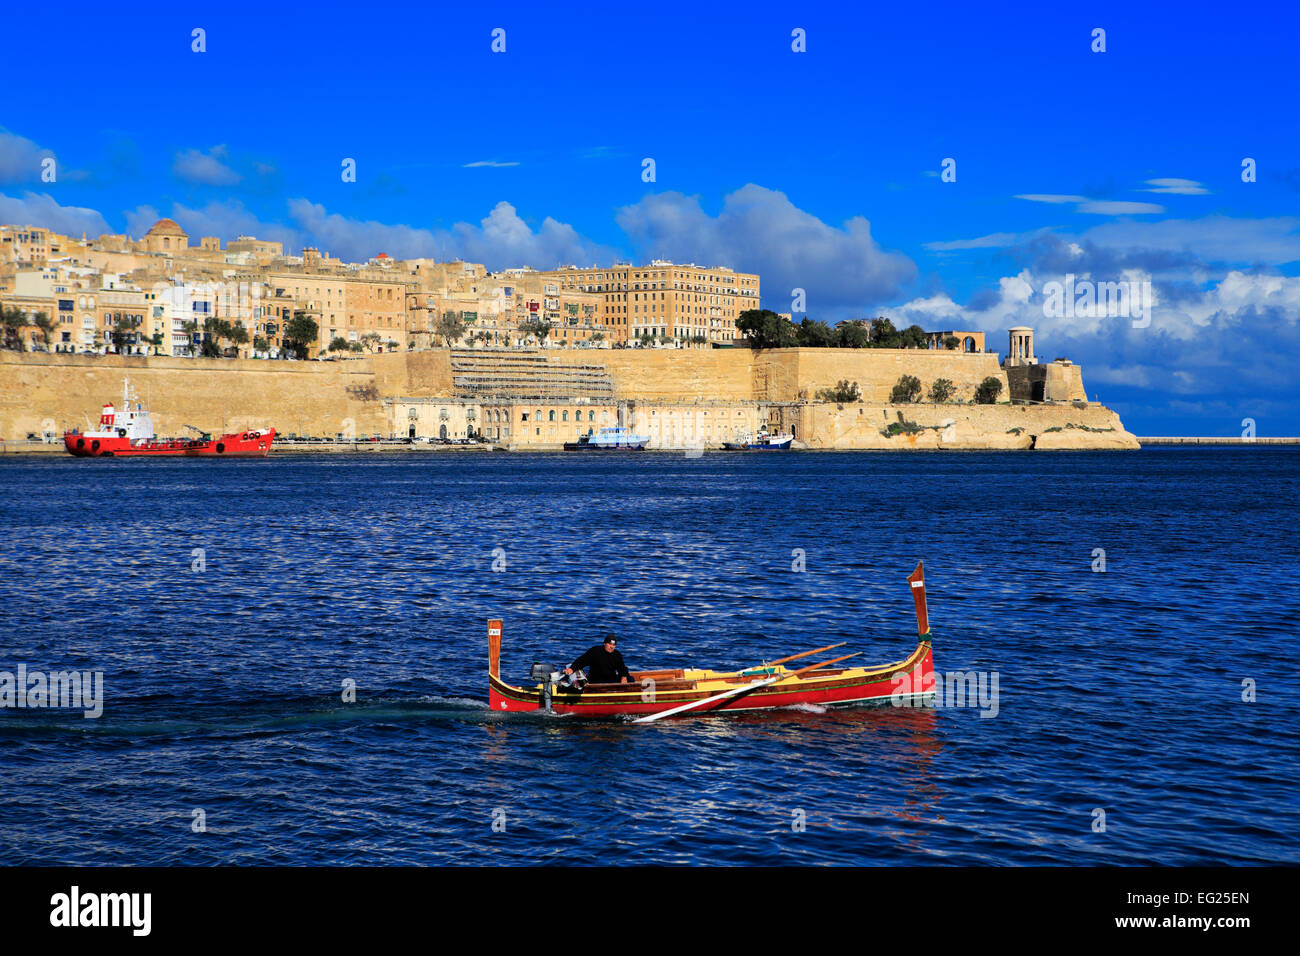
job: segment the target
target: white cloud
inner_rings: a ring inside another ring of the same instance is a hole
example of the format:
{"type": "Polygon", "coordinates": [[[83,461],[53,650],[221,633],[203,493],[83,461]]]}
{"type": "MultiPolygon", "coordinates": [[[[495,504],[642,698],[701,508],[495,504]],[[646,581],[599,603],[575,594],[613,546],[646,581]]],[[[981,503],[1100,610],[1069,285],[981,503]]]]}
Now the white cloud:
{"type": "Polygon", "coordinates": [[[1155,222],[1125,221],[1093,226],[1079,237],[1099,245],[1190,253],[1209,261],[1255,266],[1270,265],[1277,266],[1300,261],[1300,217],[1278,217],[1259,219],[1235,218],[1216,215],[1193,220],[1167,219],[1155,222]]]}
{"type": "Polygon", "coordinates": [[[61,205],[48,194],[38,194],[27,190],[20,198],[0,194],[0,223],[37,226],[51,229],[63,234],[78,237],[84,232],[91,238],[110,231],[108,224],[102,215],[94,209],[61,205]]]}
{"type": "Polygon", "coordinates": [[[1127,201],[1095,200],[1083,196],[1060,194],[1018,194],[1015,198],[1036,202],[1054,204],[1075,204],[1076,212],[1088,214],[1111,215],[1134,215],[1160,213],[1164,211],[1164,207],[1157,204],[1127,201]]]}
{"type": "MultiPolygon", "coordinates": [[[[1174,289],[1163,295],[1159,284],[1153,282],[1154,303],[1148,327],[1135,327],[1133,317],[1116,314],[1069,317],[1044,314],[1044,283],[1063,279],[1061,275],[1038,275],[1027,269],[999,281],[997,290],[974,298],[971,305],[960,306],[944,293],[915,299],[886,311],[900,327],[916,323],[929,330],[952,328],[982,330],[991,335],[990,346],[1005,351],[1006,328],[1024,324],[1036,330],[1036,349],[1041,361],[1064,355],[1083,364],[1086,383],[1129,386],[1176,394],[1209,394],[1248,391],[1254,400],[1292,386],[1294,357],[1300,353],[1300,277],[1232,270],[1199,287],[1174,289]]],[[[1152,278],[1138,270],[1128,270],[1118,275],[1092,278],[1138,282],[1152,278]]]]}
{"type": "Polygon", "coordinates": [[[224,145],[217,145],[205,154],[193,148],[177,154],[173,167],[173,174],[180,180],[195,185],[233,185],[239,183],[242,177],[226,164],[229,157],[228,150],[224,145]]]}
{"type": "Polygon", "coordinates": [[[1199,183],[1191,180],[1176,178],[1158,178],[1145,181],[1150,188],[1142,191],[1158,193],[1189,195],[1203,195],[1208,194],[1209,190],[1199,183]]]}
{"type": "MultiPolygon", "coordinates": [[[[175,202],[167,215],[181,225],[193,242],[201,236],[214,236],[227,240],[243,235],[254,235],[260,238],[283,242],[295,251],[301,246],[301,238],[296,230],[277,223],[266,223],[236,199],[219,202],[212,202],[200,208],[191,208],[175,202]]],[[[163,215],[153,206],[142,206],[126,213],[128,234],[138,237],[143,235],[163,215]]]]}
{"type": "Polygon", "coordinates": [[[1113,201],[1091,200],[1080,204],[1077,208],[1078,212],[1090,214],[1113,215],[1154,214],[1164,212],[1166,208],[1158,204],[1128,201],[1113,201]]]}
{"type": "Polygon", "coordinates": [[[475,168],[484,167],[499,168],[520,166],[520,162],[514,161],[482,160],[464,164],[463,168],[475,168]]]}
{"type": "Polygon", "coordinates": [[[1023,242],[1042,231],[1026,233],[994,233],[972,239],[930,242],[923,245],[925,249],[936,252],[945,252],[978,249],[1003,248],[1023,242]]]}
{"type": "Polygon", "coordinates": [[[43,159],[55,156],[51,150],[40,147],[33,141],[0,128],[0,183],[15,183],[39,181],[42,173],[41,163],[43,159]]]}
{"type": "Polygon", "coordinates": [[[1055,204],[1079,203],[1088,202],[1087,197],[1071,195],[1055,194],[1021,194],[1014,197],[1016,198],[1036,202],[1055,204]]]}
{"type": "Polygon", "coordinates": [[[448,230],[433,230],[352,219],[327,212],[323,206],[301,199],[290,201],[290,214],[301,234],[318,246],[344,259],[365,260],[383,251],[397,258],[429,256],[443,259],[460,258],[485,264],[491,270],[524,265],[547,269],[563,263],[587,262],[612,258],[615,253],[581,236],[572,226],[548,217],[534,230],[508,202],[499,202],[479,224],[458,223],[448,230]]]}
{"type": "Polygon", "coordinates": [[[663,257],[761,274],[764,298],[779,305],[797,288],[806,289],[809,312],[823,315],[838,307],[865,308],[897,297],[916,274],[916,266],[907,256],[883,250],[872,237],[868,219],[856,215],[837,228],[796,207],[785,194],[750,183],[725,197],[722,210],[714,217],[703,210],[698,199],[674,192],[653,195],[618,211],[617,220],[642,258],[663,257]]]}

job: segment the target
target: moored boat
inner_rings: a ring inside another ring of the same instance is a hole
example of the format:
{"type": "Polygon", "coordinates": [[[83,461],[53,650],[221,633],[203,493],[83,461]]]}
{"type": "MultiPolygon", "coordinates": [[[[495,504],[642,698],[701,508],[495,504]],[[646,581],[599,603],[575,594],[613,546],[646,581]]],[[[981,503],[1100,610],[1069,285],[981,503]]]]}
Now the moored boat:
{"type": "Polygon", "coordinates": [[[753,439],[743,440],[735,442],[723,442],[723,450],[738,451],[782,451],[791,449],[794,438],[793,434],[770,434],[765,430],[761,430],[753,439]]]}
{"type": "Polygon", "coordinates": [[[215,457],[265,457],[269,452],[276,434],[273,428],[251,430],[224,434],[217,437],[194,428],[199,438],[158,438],[155,434],[151,415],[125,379],[122,408],[119,412],[111,402],[103,405],[98,428],[83,432],[73,429],[64,434],[65,449],[76,457],[208,456],[215,457]]]}
{"type": "Polygon", "coordinates": [[[649,440],[649,436],[638,436],[631,433],[630,429],[619,426],[608,426],[579,437],[577,441],[564,443],[564,450],[583,450],[596,451],[619,450],[643,450],[649,440]]]}
{"type": "Polygon", "coordinates": [[[857,654],[840,656],[792,670],[785,664],[844,646],[837,643],[733,672],[689,668],[633,672],[633,683],[605,684],[574,682],[546,664],[533,664],[531,679],[538,682],[529,687],[509,685],[499,677],[503,621],[489,620],[489,701],[492,711],[512,713],[544,710],[589,717],[631,717],[643,723],[667,717],[768,710],[803,705],[834,707],[877,704],[914,705],[930,702],[935,694],[932,645],[925,596],[923,566],[920,562],[908,578],[915,604],[919,638],[915,650],[903,660],[877,666],[833,667],[857,654]]]}

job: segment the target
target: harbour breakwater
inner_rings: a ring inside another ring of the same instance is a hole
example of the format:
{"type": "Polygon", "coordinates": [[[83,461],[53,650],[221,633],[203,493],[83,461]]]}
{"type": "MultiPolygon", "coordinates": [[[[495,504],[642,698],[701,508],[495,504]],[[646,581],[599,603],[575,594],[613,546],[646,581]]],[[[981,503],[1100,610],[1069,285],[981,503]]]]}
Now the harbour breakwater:
{"type": "Polygon", "coordinates": [[[152,413],[158,434],[179,435],[190,425],[210,431],[274,426],[282,435],[460,437],[471,432],[519,450],[555,448],[598,425],[621,424],[651,437],[651,448],[711,447],[766,427],[794,432],[798,447],[821,449],[1138,448],[1113,411],[1085,400],[1078,366],[1051,367],[1055,402],[1010,405],[1017,369],[1004,370],[993,353],[904,350],[793,349],[767,350],[471,350],[439,349],[319,362],[0,352],[0,438],[15,440],[94,424],[101,404],[121,401],[124,376],[152,413]],[[942,377],[956,389],[952,403],[891,405],[889,393],[902,375],[915,375],[926,389],[942,377]],[[819,400],[818,392],[844,381],[857,384],[861,399],[839,404],[819,400]],[[1000,404],[973,405],[974,390],[989,376],[1002,386],[1000,404]]]}

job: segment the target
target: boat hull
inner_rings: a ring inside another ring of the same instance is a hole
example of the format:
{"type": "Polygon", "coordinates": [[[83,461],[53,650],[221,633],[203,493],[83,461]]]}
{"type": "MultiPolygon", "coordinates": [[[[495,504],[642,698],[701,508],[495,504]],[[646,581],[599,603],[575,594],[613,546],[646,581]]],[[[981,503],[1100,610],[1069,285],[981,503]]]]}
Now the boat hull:
{"type": "Polygon", "coordinates": [[[64,435],[66,451],[77,457],[192,457],[247,458],[267,457],[275,437],[275,429],[265,430],[226,434],[216,438],[188,440],[182,439],[133,441],[128,438],[115,435],[108,436],[70,432],[64,435]]]}
{"type": "MultiPolygon", "coordinates": [[[[683,712],[681,717],[768,710],[800,706],[840,707],[874,705],[918,706],[934,698],[933,656],[930,641],[923,641],[908,659],[874,669],[855,668],[812,675],[759,688],[683,712]]],[[[661,691],[647,682],[628,685],[628,691],[592,690],[591,686],[582,694],[553,694],[551,708],[555,713],[597,718],[639,717],[663,712],[716,695],[718,686],[675,690],[670,680],[661,691]]],[[[541,689],[513,687],[489,673],[489,700],[493,712],[519,713],[545,709],[541,689]]]]}
{"type": "Polygon", "coordinates": [[[605,444],[597,445],[575,442],[565,442],[563,448],[567,451],[590,451],[594,452],[609,451],[641,451],[645,449],[645,442],[614,444],[605,444]]]}

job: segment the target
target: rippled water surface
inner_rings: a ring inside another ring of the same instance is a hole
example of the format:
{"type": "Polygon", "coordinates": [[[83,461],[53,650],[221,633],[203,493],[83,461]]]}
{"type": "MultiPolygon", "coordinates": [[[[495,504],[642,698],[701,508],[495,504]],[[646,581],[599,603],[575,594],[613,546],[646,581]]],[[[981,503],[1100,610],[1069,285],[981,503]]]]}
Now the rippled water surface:
{"type": "Polygon", "coordinates": [[[1300,453],[1292,449],[1157,449],[1134,453],[1049,454],[515,455],[276,456],[261,462],[18,460],[0,461],[0,671],[86,669],[104,672],[105,713],[0,709],[0,858],[10,863],[340,863],[1179,864],[1300,862],[1297,547],[1300,453]],[[563,664],[613,629],[632,668],[742,666],[840,640],[878,664],[906,656],[916,640],[906,576],[920,557],[926,562],[937,669],[998,673],[997,707],[800,711],[646,724],[491,714],[486,707],[486,619],[505,618],[504,677],[523,678],[534,659],[563,664]],[[356,681],[356,703],[342,702],[343,681],[356,681]],[[792,571],[795,548],[805,552],[806,571],[792,571]]]}

